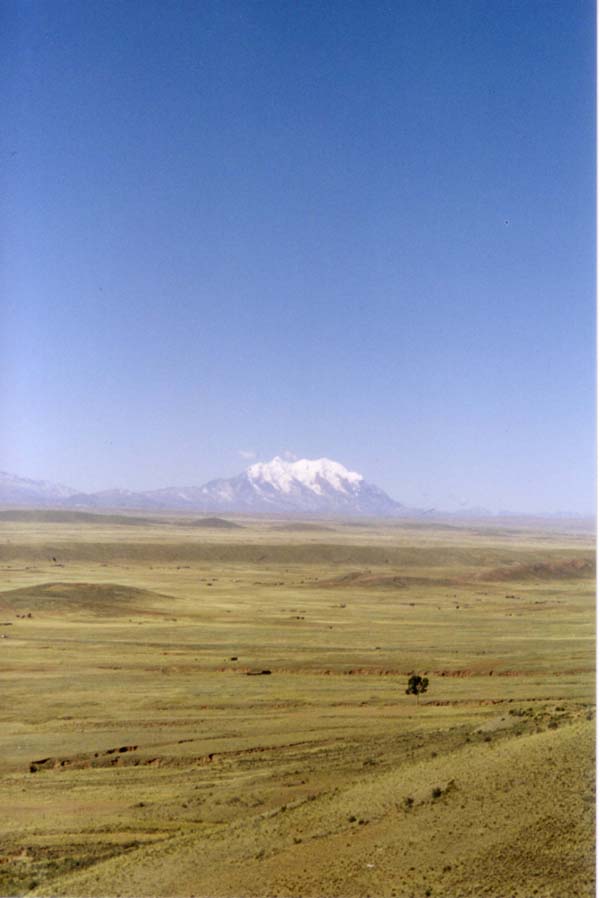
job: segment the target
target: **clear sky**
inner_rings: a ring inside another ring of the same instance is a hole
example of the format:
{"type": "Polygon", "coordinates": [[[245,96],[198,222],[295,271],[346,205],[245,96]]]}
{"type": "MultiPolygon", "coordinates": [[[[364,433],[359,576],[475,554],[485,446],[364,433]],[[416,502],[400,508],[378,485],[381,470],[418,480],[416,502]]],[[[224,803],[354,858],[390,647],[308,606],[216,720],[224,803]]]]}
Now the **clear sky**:
{"type": "Polygon", "coordinates": [[[594,4],[589,0],[176,0],[5,0],[1,8],[3,130],[0,138],[2,211],[1,338],[2,470],[94,490],[120,485],[134,489],[199,484],[287,450],[301,457],[329,456],[347,465],[407,504],[445,508],[464,502],[496,509],[590,511],[594,503],[595,206],[594,201],[594,4]]]}

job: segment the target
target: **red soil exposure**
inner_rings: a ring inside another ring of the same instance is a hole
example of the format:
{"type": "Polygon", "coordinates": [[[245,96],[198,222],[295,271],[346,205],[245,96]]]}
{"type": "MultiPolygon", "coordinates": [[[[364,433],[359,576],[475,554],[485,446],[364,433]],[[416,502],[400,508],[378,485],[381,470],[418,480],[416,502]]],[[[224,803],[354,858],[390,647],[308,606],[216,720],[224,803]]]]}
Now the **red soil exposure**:
{"type": "MultiPolygon", "coordinates": [[[[125,747],[121,749],[113,749],[103,752],[88,753],[76,755],[69,758],[59,758],[49,757],[31,762],[29,768],[30,773],[53,770],[69,767],[75,769],[83,769],[113,766],[119,764],[125,766],[186,766],[190,764],[204,766],[225,758],[234,758],[308,745],[312,747],[317,744],[323,744],[326,740],[315,741],[311,740],[303,740],[289,743],[263,746],[256,746],[244,749],[236,749],[217,753],[213,752],[194,757],[153,757],[146,759],[135,757],[126,758],[121,752],[135,751],[139,746],[125,747]],[[114,755],[108,759],[107,755],[114,755]]],[[[178,744],[183,741],[191,742],[196,740],[178,740],[178,744]]]]}

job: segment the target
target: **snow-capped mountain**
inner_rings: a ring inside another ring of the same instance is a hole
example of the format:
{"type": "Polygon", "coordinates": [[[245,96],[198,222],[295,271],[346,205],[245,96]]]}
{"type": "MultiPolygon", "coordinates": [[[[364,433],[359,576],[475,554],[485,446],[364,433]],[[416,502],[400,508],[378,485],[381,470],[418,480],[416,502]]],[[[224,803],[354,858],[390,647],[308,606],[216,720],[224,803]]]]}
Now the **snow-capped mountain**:
{"type": "Polygon", "coordinates": [[[325,458],[290,461],[276,457],[271,461],[252,465],[236,477],[214,479],[202,486],[161,489],[143,493],[144,499],[152,504],[144,507],[191,509],[202,511],[234,511],[250,513],[269,512],[281,513],[393,515],[408,511],[377,487],[366,482],[362,475],[348,469],[338,462],[325,458]]]}
{"type": "MultiPolygon", "coordinates": [[[[88,494],[44,483],[47,493],[32,491],[20,501],[16,499],[14,491],[4,490],[0,481],[0,505],[52,505],[58,507],[157,510],[164,509],[215,512],[271,513],[384,516],[408,514],[410,510],[392,499],[379,488],[365,481],[362,475],[326,458],[289,461],[276,456],[271,462],[253,464],[240,474],[230,479],[217,479],[197,487],[168,488],[142,492],[117,489],[88,494]]],[[[22,482],[36,484],[35,480],[22,482]]]]}
{"type": "Polygon", "coordinates": [[[242,474],[230,481],[217,481],[205,487],[214,498],[221,497],[223,502],[242,501],[250,507],[260,507],[264,509],[334,513],[338,512],[381,514],[393,512],[400,507],[378,488],[367,484],[359,473],[349,470],[340,463],[324,458],[314,460],[302,459],[290,462],[276,456],[271,462],[253,464],[242,474]]]}
{"type": "Polygon", "coordinates": [[[5,472],[0,472],[0,502],[5,505],[18,506],[30,506],[35,505],[39,507],[59,505],[77,492],[66,486],[43,481],[25,478],[5,472]]]}
{"type": "Polygon", "coordinates": [[[313,460],[305,459],[289,461],[276,457],[270,462],[253,464],[238,476],[228,479],[217,479],[197,488],[159,490],[144,494],[150,499],[172,507],[194,507],[198,509],[222,511],[297,513],[392,515],[408,511],[377,487],[366,482],[361,474],[349,470],[339,463],[326,458],[313,460]]]}

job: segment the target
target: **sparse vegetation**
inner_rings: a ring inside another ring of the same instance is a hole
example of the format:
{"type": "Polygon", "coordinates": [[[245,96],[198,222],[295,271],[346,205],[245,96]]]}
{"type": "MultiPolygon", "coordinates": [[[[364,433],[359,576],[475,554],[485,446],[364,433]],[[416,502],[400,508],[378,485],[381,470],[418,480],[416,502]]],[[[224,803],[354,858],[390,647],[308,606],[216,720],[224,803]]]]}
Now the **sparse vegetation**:
{"type": "Polygon", "coordinates": [[[5,702],[0,731],[0,781],[4,802],[0,894],[23,895],[31,886],[38,895],[175,894],[324,894],[354,898],[368,887],[354,875],[358,866],[376,879],[371,894],[444,895],[512,894],[528,898],[537,889],[548,898],[593,895],[594,585],[585,565],[567,565],[568,559],[591,560],[593,547],[586,537],[519,530],[511,533],[419,524],[352,526],[328,522],[328,531],[284,529],[282,522],[241,520],[242,528],[191,528],[183,521],[136,524],[7,519],[0,523],[1,616],[0,671],[5,702]],[[419,708],[397,697],[410,669],[435,685],[419,708]],[[516,563],[529,572],[524,582],[482,579],[516,563]]]}

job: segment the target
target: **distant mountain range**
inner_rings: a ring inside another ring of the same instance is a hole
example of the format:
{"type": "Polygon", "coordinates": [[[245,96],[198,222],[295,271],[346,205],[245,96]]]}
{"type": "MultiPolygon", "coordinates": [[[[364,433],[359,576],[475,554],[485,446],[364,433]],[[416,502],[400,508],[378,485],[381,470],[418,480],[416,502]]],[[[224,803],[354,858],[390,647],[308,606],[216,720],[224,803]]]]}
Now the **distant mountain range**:
{"type": "Polygon", "coordinates": [[[593,515],[559,512],[539,516],[509,511],[493,512],[482,507],[463,508],[453,511],[441,511],[435,508],[421,509],[409,507],[393,499],[378,487],[367,482],[361,474],[347,469],[340,463],[326,458],[289,461],[276,456],[270,462],[253,464],[234,478],[213,480],[201,486],[175,487],[137,492],[126,489],[116,489],[85,493],[63,485],[24,478],[0,471],[0,507],[15,509],[21,508],[111,511],[123,510],[151,512],[161,511],[219,513],[273,514],[319,516],[421,517],[443,519],[502,519],[536,517],[563,519],[592,519],[593,515]]]}
{"type": "Polygon", "coordinates": [[[10,506],[60,507],[74,495],[76,491],[68,487],[50,482],[28,479],[4,472],[0,472],[0,505],[10,506]]]}
{"type": "Polygon", "coordinates": [[[123,489],[115,489],[92,493],[83,493],[66,486],[22,478],[11,474],[0,472],[0,505],[14,507],[66,508],[77,509],[125,509],[149,511],[168,510],[198,512],[288,513],[293,514],[395,516],[421,514],[417,509],[411,509],[394,500],[378,487],[365,481],[361,474],[349,470],[339,463],[326,458],[289,461],[276,457],[271,462],[253,464],[242,473],[230,479],[217,479],[200,486],[169,488],[140,492],[123,489]]]}

